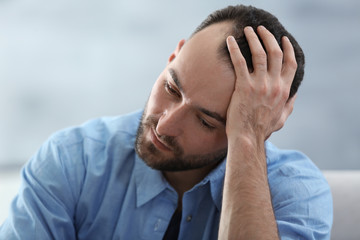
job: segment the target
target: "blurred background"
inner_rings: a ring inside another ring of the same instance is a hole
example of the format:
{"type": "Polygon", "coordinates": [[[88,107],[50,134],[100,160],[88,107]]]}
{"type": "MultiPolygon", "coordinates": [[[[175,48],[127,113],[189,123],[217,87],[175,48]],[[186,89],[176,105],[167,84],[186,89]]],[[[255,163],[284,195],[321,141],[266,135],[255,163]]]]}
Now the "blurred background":
{"type": "Polygon", "coordinates": [[[123,114],[143,107],[155,80],[164,67],[170,54],[180,39],[187,38],[201,21],[214,10],[235,4],[250,4],[273,13],[295,37],[303,48],[306,58],[305,78],[299,92],[294,112],[283,129],[271,137],[271,141],[281,148],[297,149],[305,153],[322,169],[360,169],[360,96],[358,92],[360,88],[360,0],[311,0],[273,1],[193,0],[172,1],[160,0],[151,1],[141,0],[108,0],[48,1],[0,0],[0,210],[0,225],[7,214],[9,204],[16,192],[19,184],[21,167],[53,132],[68,126],[80,124],[88,119],[104,116],[123,114]]]}

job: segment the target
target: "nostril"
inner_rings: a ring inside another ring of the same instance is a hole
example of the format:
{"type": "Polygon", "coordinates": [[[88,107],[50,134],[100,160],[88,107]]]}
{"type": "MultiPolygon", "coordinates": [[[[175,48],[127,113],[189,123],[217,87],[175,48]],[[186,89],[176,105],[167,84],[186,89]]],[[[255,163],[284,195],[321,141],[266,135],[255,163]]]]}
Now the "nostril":
{"type": "Polygon", "coordinates": [[[155,126],[154,131],[155,135],[159,138],[161,138],[162,135],[158,133],[156,128],[155,126]]]}

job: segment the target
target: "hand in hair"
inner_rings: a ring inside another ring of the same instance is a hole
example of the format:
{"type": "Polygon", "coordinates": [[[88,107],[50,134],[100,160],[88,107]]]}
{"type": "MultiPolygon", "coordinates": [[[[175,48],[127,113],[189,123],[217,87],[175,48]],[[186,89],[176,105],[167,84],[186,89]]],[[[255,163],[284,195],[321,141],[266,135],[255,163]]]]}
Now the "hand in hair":
{"type": "Polygon", "coordinates": [[[293,108],[295,97],[288,99],[290,89],[297,67],[294,51],[289,39],[285,36],[282,39],[283,52],[272,34],[265,27],[259,26],[257,31],[266,49],[263,48],[257,35],[251,27],[247,27],[243,30],[250,47],[254,70],[250,73],[247,67],[246,62],[240,51],[238,46],[232,37],[228,37],[227,42],[235,72],[236,77],[235,88],[227,113],[227,133],[228,137],[237,136],[240,132],[242,136],[247,135],[256,136],[259,141],[266,140],[273,132],[282,128],[293,108]]]}
{"type": "Polygon", "coordinates": [[[250,72],[236,42],[233,37],[228,37],[227,42],[236,77],[234,91],[227,112],[226,130],[228,141],[228,151],[224,184],[223,199],[219,233],[219,239],[279,239],[277,226],[273,210],[267,176],[267,168],[264,143],[271,133],[281,128],[292,111],[295,97],[288,99],[291,85],[297,66],[293,47],[287,37],[282,38],[283,52],[274,37],[264,26],[257,29],[259,38],[251,27],[245,27],[244,32],[250,48],[254,70],[250,72]],[[261,45],[260,38],[265,48],[261,45]]]}

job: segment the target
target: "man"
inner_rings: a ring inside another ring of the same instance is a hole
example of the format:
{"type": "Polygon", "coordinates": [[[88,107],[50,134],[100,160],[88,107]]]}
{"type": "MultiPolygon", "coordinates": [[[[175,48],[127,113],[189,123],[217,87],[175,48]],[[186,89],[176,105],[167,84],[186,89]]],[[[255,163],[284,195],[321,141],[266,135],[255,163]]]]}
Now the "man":
{"type": "Polygon", "coordinates": [[[332,220],[332,205],[329,187],[320,172],[307,157],[297,151],[281,151],[267,141],[270,135],[281,128],[292,111],[297,89],[303,77],[304,55],[295,40],[271,14],[252,7],[236,6],[219,10],[208,17],[199,27],[187,42],[180,40],[167,65],[155,83],[144,111],[118,117],[93,120],[82,126],[61,131],[50,138],[24,168],[22,174],[23,180],[19,194],[12,204],[10,215],[0,229],[0,237],[7,239],[280,239],[329,239],[332,220]]]}

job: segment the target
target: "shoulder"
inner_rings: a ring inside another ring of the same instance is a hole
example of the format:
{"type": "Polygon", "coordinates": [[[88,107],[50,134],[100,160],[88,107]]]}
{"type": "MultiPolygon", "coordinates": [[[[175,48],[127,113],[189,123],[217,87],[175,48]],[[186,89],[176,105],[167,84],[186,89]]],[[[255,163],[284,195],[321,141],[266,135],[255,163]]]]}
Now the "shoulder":
{"type": "Polygon", "coordinates": [[[103,117],[90,120],[78,126],[75,126],[64,129],[57,132],[51,136],[50,140],[56,142],[61,143],[65,145],[69,145],[84,141],[84,139],[88,139],[97,142],[102,143],[106,143],[109,139],[115,135],[122,135],[135,137],[138,125],[140,121],[141,117],[142,111],[137,111],[125,115],[110,117],[103,117]]]}
{"type": "Polygon", "coordinates": [[[142,111],[138,111],[124,115],[112,117],[104,117],[90,120],[80,125],[66,128],[56,132],[50,136],[48,140],[43,144],[38,153],[39,154],[44,153],[53,155],[58,158],[68,158],[77,159],[82,158],[86,155],[93,155],[100,151],[102,151],[106,148],[112,147],[116,144],[119,144],[119,147],[133,147],[133,143],[135,140],[137,130],[142,113],[142,111]]]}
{"type": "Polygon", "coordinates": [[[41,147],[32,159],[28,163],[26,168],[35,173],[44,172],[50,173],[55,171],[66,175],[65,178],[74,182],[81,183],[87,173],[100,170],[98,168],[111,168],[115,163],[120,169],[130,152],[134,152],[134,142],[138,125],[142,112],[138,111],[126,115],[111,117],[106,117],[90,120],[81,125],[67,128],[53,134],[41,147]],[[112,161],[116,156],[125,156],[117,161],[112,161]]]}
{"type": "Polygon", "coordinates": [[[277,148],[276,146],[269,142],[266,142],[266,154],[268,167],[268,171],[269,177],[275,177],[275,176],[279,177],[283,176],[284,177],[294,177],[300,175],[305,175],[317,178],[323,179],[325,180],[321,172],[318,168],[310,159],[310,158],[301,152],[296,150],[285,150],[277,148]]]}
{"type": "Polygon", "coordinates": [[[286,150],[280,149],[275,146],[269,142],[266,142],[266,150],[268,169],[269,184],[277,187],[271,190],[275,193],[281,190],[280,186],[288,188],[290,182],[296,185],[302,185],[310,190],[314,187],[318,188],[329,189],[329,186],[322,173],[316,165],[306,155],[299,151],[295,150],[286,150]]]}
{"type": "Polygon", "coordinates": [[[301,236],[307,239],[327,239],[330,233],[332,222],[332,198],[330,188],[325,178],[322,173],[312,161],[304,154],[298,151],[292,150],[282,150],[267,141],[266,146],[269,185],[272,197],[273,206],[280,233],[284,239],[291,239],[297,236],[301,236]]]}
{"type": "Polygon", "coordinates": [[[138,112],[116,117],[107,117],[91,120],[79,126],[72,127],[59,131],[51,136],[40,148],[34,156],[27,162],[22,171],[22,181],[20,189],[11,207],[12,213],[6,221],[4,228],[0,227],[0,234],[15,238],[15,234],[18,238],[47,239],[53,238],[60,239],[75,239],[76,233],[83,225],[87,229],[93,221],[95,217],[105,213],[107,217],[110,212],[102,212],[107,206],[111,206],[111,202],[117,202],[122,199],[122,195],[129,186],[128,182],[131,177],[131,170],[135,161],[135,156],[133,142],[135,138],[138,125],[142,112],[138,112]],[[117,189],[114,193],[113,189],[117,189]]]}
{"type": "MultiPolygon", "coordinates": [[[[108,167],[113,164],[118,164],[118,168],[126,160],[125,157],[115,161],[111,161],[117,156],[125,156],[134,151],[134,144],[137,130],[141,117],[142,111],[138,111],[129,114],[112,117],[104,117],[90,120],[81,125],[67,128],[63,130],[59,131],[52,135],[49,139],[42,147],[45,152],[54,156],[60,167],[74,170],[76,169],[83,172],[95,170],[100,166],[104,167],[108,167]]],[[[45,158],[41,158],[37,161],[49,161],[45,158]]]]}

